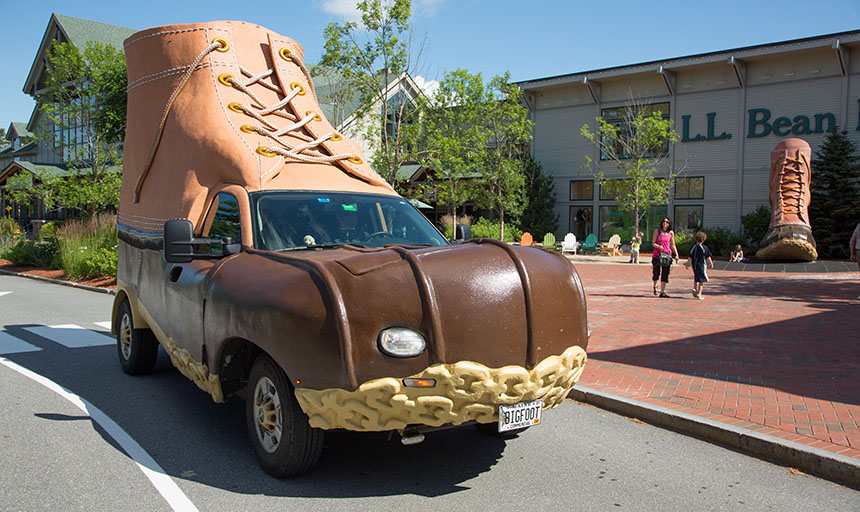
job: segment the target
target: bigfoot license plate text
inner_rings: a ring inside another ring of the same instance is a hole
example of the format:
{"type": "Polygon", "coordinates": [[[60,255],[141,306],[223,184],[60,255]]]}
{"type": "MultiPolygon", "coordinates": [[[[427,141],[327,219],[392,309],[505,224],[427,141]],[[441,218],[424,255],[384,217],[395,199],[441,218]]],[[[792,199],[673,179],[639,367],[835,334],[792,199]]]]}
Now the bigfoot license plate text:
{"type": "Polygon", "coordinates": [[[498,432],[504,432],[514,430],[539,424],[543,402],[542,400],[533,400],[535,401],[523,402],[510,405],[499,405],[499,415],[498,432]]]}

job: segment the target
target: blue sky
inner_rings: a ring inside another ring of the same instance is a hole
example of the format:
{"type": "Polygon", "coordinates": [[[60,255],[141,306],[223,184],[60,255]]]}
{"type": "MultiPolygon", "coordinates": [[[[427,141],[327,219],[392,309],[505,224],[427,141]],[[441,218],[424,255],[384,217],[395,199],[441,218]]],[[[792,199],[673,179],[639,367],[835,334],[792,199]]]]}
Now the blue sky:
{"type": "MultiPolygon", "coordinates": [[[[427,48],[419,74],[428,81],[437,80],[448,70],[460,68],[483,73],[486,78],[509,71],[516,81],[728,49],[860,29],[860,0],[793,1],[731,0],[708,1],[546,0],[413,0],[413,23],[417,36],[426,38],[427,48]]],[[[27,122],[35,103],[21,91],[52,12],[138,29],[162,25],[231,19],[257,23],[296,40],[304,46],[306,61],[318,61],[322,51],[324,28],[328,22],[340,21],[354,13],[355,0],[260,1],[210,0],[150,0],[143,2],[103,1],[40,1],[0,0],[2,49],[5,73],[0,85],[0,127],[7,127],[11,121],[27,122]]]]}

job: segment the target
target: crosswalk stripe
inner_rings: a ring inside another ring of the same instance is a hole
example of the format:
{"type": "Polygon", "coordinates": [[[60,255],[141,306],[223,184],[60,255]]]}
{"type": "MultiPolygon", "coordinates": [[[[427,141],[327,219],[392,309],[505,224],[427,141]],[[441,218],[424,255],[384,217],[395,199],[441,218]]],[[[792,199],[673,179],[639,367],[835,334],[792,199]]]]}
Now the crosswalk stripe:
{"type": "Polygon", "coordinates": [[[101,333],[72,324],[66,324],[64,325],[28,327],[23,329],[27,331],[62,345],[69,348],[77,348],[115,344],[114,339],[101,333]]]}
{"type": "Polygon", "coordinates": [[[0,332],[0,355],[39,351],[43,349],[19,339],[16,337],[5,332],[0,332]]]}
{"type": "Polygon", "coordinates": [[[94,324],[100,327],[110,330],[111,328],[111,322],[109,321],[105,321],[107,322],[94,322],[94,324]]]}

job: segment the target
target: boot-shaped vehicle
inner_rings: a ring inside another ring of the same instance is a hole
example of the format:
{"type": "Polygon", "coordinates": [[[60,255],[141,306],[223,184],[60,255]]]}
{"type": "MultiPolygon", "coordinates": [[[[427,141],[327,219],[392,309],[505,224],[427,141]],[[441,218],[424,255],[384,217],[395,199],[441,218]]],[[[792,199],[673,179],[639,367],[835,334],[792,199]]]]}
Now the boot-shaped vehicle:
{"type": "Polygon", "coordinates": [[[307,471],[319,458],[324,430],[395,431],[411,442],[430,430],[473,423],[501,435],[539,424],[542,410],[559,406],[582,372],[588,338],[585,296],[573,264],[558,254],[485,239],[450,242],[368,165],[359,147],[332,126],[320,110],[299,43],[258,26],[234,21],[151,28],[134,35],[124,42],[128,66],[128,123],[124,151],[124,172],[118,216],[119,239],[118,290],[112,316],[121,366],[129,374],[152,372],[159,344],[182,373],[219,403],[236,394],[245,399],[249,437],[263,469],[279,478],[307,471]]]}

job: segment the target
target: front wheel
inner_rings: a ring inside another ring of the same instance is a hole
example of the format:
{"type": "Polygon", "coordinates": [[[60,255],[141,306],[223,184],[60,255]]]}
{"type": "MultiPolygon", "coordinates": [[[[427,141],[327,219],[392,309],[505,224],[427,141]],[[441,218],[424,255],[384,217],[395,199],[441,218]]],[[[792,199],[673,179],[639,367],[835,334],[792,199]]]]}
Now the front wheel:
{"type": "Polygon", "coordinates": [[[250,440],[261,467],[272,476],[279,478],[298,475],[310,470],[319,459],[323,445],[324,431],[310,427],[307,417],[301,409],[295,397],[293,389],[282,370],[267,355],[261,355],[254,363],[251,370],[248,383],[250,393],[246,401],[246,417],[250,440]]]}
{"type": "Polygon", "coordinates": [[[131,307],[129,302],[126,298],[120,306],[116,320],[116,332],[118,357],[124,372],[132,375],[152,373],[155,365],[158,352],[158,341],[150,329],[134,329],[133,324],[133,319],[131,307]]]}

